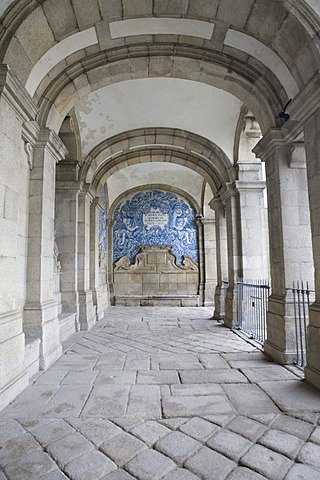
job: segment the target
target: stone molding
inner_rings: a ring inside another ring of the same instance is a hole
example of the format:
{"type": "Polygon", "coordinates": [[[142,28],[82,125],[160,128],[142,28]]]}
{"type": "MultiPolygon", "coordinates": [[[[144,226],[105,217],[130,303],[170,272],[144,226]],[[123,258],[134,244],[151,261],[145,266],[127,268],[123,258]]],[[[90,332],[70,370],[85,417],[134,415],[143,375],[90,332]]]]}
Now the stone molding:
{"type": "Polygon", "coordinates": [[[48,149],[50,153],[55,159],[57,164],[61,160],[67,155],[68,151],[67,149],[57,134],[53,130],[46,128],[40,130],[37,141],[34,148],[37,149],[48,149]]]}
{"type": "Polygon", "coordinates": [[[221,196],[215,196],[209,203],[209,207],[216,212],[217,212],[221,213],[224,218],[225,216],[225,206],[224,206],[220,197],[221,196]]]}
{"type": "Polygon", "coordinates": [[[0,98],[2,95],[20,117],[22,122],[26,122],[35,119],[40,111],[33,101],[29,94],[20,82],[17,77],[10,69],[7,64],[0,65],[0,98]]]}

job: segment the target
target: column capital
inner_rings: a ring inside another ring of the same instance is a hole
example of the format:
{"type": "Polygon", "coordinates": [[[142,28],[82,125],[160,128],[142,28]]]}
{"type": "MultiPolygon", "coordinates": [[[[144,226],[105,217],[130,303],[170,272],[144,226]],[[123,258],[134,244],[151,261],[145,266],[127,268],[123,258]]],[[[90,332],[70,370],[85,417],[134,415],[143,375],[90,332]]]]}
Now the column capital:
{"type": "Polygon", "coordinates": [[[95,196],[91,201],[91,205],[92,207],[96,207],[100,210],[102,210],[104,207],[104,205],[100,198],[100,197],[95,196]]]}
{"type": "Polygon", "coordinates": [[[96,191],[92,184],[87,183],[83,182],[80,182],[80,185],[79,192],[81,196],[85,196],[87,195],[91,203],[96,196],[96,191]]]}
{"type": "Polygon", "coordinates": [[[238,191],[236,187],[236,182],[228,182],[224,184],[224,185],[219,191],[219,193],[222,203],[225,205],[230,198],[235,196],[238,195],[238,191]]]}
{"type": "Polygon", "coordinates": [[[264,135],[252,150],[255,155],[262,160],[265,161],[272,155],[274,154],[276,150],[280,148],[290,149],[290,144],[286,143],[285,135],[282,129],[272,128],[264,135]]]}
{"type": "Polygon", "coordinates": [[[306,168],[306,158],[305,145],[303,141],[300,142],[296,141],[298,142],[293,142],[290,147],[291,154],[289,166],[292,168],[306,168]]]}
{"type": "Polygon", "coordinates": [[[266,187],[266,181],[258,180],[260,181],[243,181],[237,180],[235,183],[235,187],[237,192],[241,193],[241,191],[253,191],[262,192],[266,187]]]}
{"type": "Polygon", "coordinates": [[[223,212],[223,216],[225,213],[225,208],[223,204],[219,195],[215,195],[213,199],[209,202],[209,207],[216,212],[220,211],[223,212]]]}

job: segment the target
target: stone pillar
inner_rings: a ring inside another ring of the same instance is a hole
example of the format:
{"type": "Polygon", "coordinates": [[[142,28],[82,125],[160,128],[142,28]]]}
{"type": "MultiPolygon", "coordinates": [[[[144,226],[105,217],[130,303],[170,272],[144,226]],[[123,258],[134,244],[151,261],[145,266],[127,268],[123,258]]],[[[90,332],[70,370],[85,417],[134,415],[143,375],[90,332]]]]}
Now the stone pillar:
{"type": "Polygon", "coordinates": [[[100,201],[100,197],[96,197],[91,201],[90,214],[90,286],[92,293],[93,303],[96,309],[96,314],[97,320],[103,319],[105,306],[102,301],[100,287],[100,278],[99,272],[100,268],[99,249],[99,212],[103,207],[100,201]]]}
{"type": "MultiPolygon", "coordinates": [[[[58,165],[56,192],[56,216],[55,220],[56,240],[59,251],[59,260],[61,264],[60,287],[62,307],[63,313],[75,313],[75,330],[79,331],[79,298],[77,281],[78,271],[78,208],[79,182],[72,180],[60,180],[60,165],[58,165]]],[[[77,163],[68,166],[72,169],[77,170],[77,163]]],[[[64,171],[66,167],[65,164],[63,169],[64,171]]],[[[65,178],[64,174],[61,178],[65,178]]]]}
{"type": "Polygon", "coordinates": [[[305,134],[305,145],[307,164],[308,187],[310,204],[311,227],[315,276],[315,301],[310,307],[309,315],[308,338],[308,352],[307,365],[305,369],[305,380],[320,390],[320,191],[319,187],[320,183],[320,108],[318,108],[306,122],[304,126],[305,134]]]}
{"type": "Polygon", "coordinates": [[[254,149],[255,154],[266,162],[266,173],[268,196],[269,237],[270,245],[271,293],[268,303],[267,326],[267,339],[264,346],[266,353],[281,364],[292,363],[295,357],[294,311],[292,295],[285,289],[292,287],[293,281],[313,278],[313,264],[312,255],[306,168],[304,157],[304,149],[297,145],[287,145],[284,140],[282,131],[274,129],[268,132],[260,141],[254,149]]]}
{"type": "Polygon", "coordinates": [[[204,251],[204,233],[203,228],[202,217],[199,216],[196,221],[198,228],[199,251],[199,306],[203,306],[204,304],[205,282],[205,274],[204,251]]]}
{"type": "Polygon", "coordinates": [[[239,201],[240,229],[243,278],[247,280],[269,279],[269,263],[268,234],[266,212],[263,193],[266,187],[266,182],[261,179],[261,160],[254,162],[246,162],[242,161],[237,164],[238,174],[239,179],[235,183],[235,188],[238,193],[239,201]]]}
{"type": "Polygon", "coordinates": [[[243,277],[243,262],[241,236],[240,209],[239,194],[234,183],[226,183],[224,187],[219,192],[222,202],[225,206],[226,214],[227,234],[228,256],[228,279],[229,283],[226,295],[225,313],[225,317],[224,321],[225,325],[231,328],[235,327],[237,323],[238,297],[237,284],[237,279],[243,277]]]}
{"type": "Polygon", "coordinates": [[[219,196],[215,196],[208,206],[215,211],[216,246],[216,261],[217,283],[215,290],[215,301],[213,318],[219,320],[225,317],[225,295],[226,285],[224,282],[228,282],[228,266],[227,243],[227,235],[225,211],[224,207],[219,196]]]}
{"type": "Polygon", "coordinates": [[[216,239],[215,220],[212,218],[203,218],[202,221],[203,225],[204,243],[205,278],[204,301],[204,305],[208,307],[214,305],[215,290],[217,283],[217,272],[216,249],[216,239]]]}
{"type": "Polygon", "coordinates": [[[114,277],[113,268],[114,270],[113,261],[113,228],[115,224],[115,221],[110,218],[107,221],[108,234],[108,238],[107,243],[108,241],[107,258],[108,259],[107,266],[107,282],[111,305],[115,305],[115,300],[114,281],[114,277]]]}
{"type": "Polygon", "coordinates": [[[54,231],[55,178],[56,163],[66,155],[66,149],[57,135],[49,129],[42,129],[39,134],[33,153],[33,169],[31,170],[30,185],[29,216],[29,234],[27,272],[27,299],[24,309],[24,328],[26,336],[30,338],[37,338],[41,339],[40,362],[40,368],[46,368],[58,358],[62,352],[59,336],[59,324],[57,314],[57,305],[53,297],[54,231]]]}
{"type": "Polygon", "coordinates": [[[95,195],[90,190],[90,186],[87,184],[82,184],[79,196],[78,223],[78,280],[79,302],[79,314],[80,330],[88,330],[93,326],[96,320],[96,309],[93,304],[92,292],[90,288],[90,209],[90,205],[95,195]]]}

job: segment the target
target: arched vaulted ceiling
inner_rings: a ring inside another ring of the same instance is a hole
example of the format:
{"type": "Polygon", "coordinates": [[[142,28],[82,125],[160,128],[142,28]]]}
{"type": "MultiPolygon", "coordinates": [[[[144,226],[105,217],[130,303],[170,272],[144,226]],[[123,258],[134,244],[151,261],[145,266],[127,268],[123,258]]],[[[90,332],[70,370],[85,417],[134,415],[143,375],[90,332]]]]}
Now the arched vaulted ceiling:
{"type": "Polygon", "coordinates": [[[233,151],[237,121],[243,106],[250,110],[256,118],[263,132],[282,123],[275,117],[288,99],[295,97],[320,68],[318,33],[320,29],[320,5],[318,0],[241,0],[236,8],[233,0],[3,0],[0,7],[0,60],[11,68],[39,107],[38,123],[58,131],[65,117],[72,109],[78,121],[84,160],[81,170],[96,184],[125,162],[134,162],[134,155],[145,161],[148,154],[150,162],[159,154],[164,161],[171,154],[173,161],[200,173],[213,190],[232,177],[233,151]],[[113,137],[151,128],[168,128],[171,136],[176,129],[207,139],[213,149],[205,150],[201,162],[198,150],[168,148],[168,138],[164,145],[155,140],[146,154],[146,141],[141,148],[135,144],[135,151],[113,153],[112,163],[108,152],[113,137]],[[213,155],[215,161],[207,161],[213,155]]]}

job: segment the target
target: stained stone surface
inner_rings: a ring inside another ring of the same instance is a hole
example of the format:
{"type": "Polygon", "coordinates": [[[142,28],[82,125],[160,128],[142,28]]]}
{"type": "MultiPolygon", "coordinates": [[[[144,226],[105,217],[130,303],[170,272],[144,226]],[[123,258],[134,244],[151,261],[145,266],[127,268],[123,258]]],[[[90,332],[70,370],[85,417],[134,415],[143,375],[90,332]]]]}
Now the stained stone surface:
{"type": "Polygon", "coordinates": [[[97,480],[260,480],[264,478],[290,480],[320,480],[320,394],[308,386],[295,374],[267,359],[261,351],[214,320],[211,311],[205,308],[166,308],[110,307],[90,332],[79,332],[66,342],[65,354],[47,371],[38,373],[29,387],[0,414],[0,480],[82,480],[90,478],[97,480]]]}

